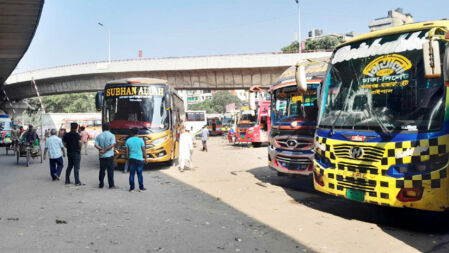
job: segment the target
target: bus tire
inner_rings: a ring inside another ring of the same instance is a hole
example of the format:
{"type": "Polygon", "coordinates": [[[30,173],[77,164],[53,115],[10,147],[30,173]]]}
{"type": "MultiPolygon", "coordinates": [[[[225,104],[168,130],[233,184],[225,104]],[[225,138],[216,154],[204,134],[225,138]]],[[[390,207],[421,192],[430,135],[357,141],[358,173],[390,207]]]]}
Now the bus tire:
{"type": "Polygon", "coordinates": [[[255,147],[260,147],[262,143],[260,142],[254,142],[253,145],[255,147]]]}
{"type": "Polygon", "coordinates": [[[287,176],[287,174],[282,172],[279,172],[278,170],[277,175],[278,176],[280,177],[287,176]]]}

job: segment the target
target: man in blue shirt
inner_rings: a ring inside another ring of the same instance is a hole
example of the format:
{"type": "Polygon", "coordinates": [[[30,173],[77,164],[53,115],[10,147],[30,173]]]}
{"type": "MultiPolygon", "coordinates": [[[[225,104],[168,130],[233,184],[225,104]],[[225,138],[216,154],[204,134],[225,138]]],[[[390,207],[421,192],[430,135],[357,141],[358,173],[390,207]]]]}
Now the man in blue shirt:
{"type": "Polygon", "coordinates": [[[134,182],[134,178],[137,170],[137,175],[139,186],[140,191],[146,191],[146,187],[144,189],[142,172],[146,155],[145,143],[142,138],[138,137],[138,128],[132,128],[132,137],[128,138],[125,144],[127,151],[128,162],[129,164],[130,175],[129,179],[130,187],[129,191],[133,193],[135,185],[134,182]]]}
{"type": "Polygon", "coordinates": [[[65,158],[65,153],[64,146],[61,139],[55,135],[57,133],[56,129],[52,129],[51,132],[51,136],[46,140],[45,144],[45,148],[43,156],[43,159],[46,160],[46,155],[48,151],[49,155],[50,173],[53,180],[53,181],[58,180],[60,179],[61,171],[62,173],[63,163],[63,155],[65,158]]]}
{"type": "Polygon", "coordinates": [[[95,146],[99,151],[100,168],[99,175],[99,188],[104,188],[104,183],[105,171],[107,171],[109,188],[111,189],[115,189],[117,188],[114,183],[114,147],[116,143],[115,135],[110,132],[110,124],[107,122],[102,125],[103,132],[96,137],[95,142],[95,146]]]}

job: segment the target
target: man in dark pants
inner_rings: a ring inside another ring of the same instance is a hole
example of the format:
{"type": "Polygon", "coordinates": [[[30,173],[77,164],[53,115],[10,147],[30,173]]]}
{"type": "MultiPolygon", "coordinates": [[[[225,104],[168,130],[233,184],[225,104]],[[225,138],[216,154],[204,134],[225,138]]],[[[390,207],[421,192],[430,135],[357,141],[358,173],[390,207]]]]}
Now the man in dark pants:
{"type": "Polygon", "coordinates": [[[45,144],[45,148],[43,156],[43,159],[46,160],[46,156],[47,152],[49,153],[50,167],[50,174],[53,180],[53,181],[58,180],[59,180],[61,172],[62,172],[63,164],[63,157],[65,157],[65,153],[63,144],[60,138],[56,136],[57,132],[55,128],[50,131],[51,135],[46,141],[45,144]]]}
{"type": "Polygon", "coordinates": [[[99,151],[100,162],[99,181],[99,188],[104,188],[104,183],[105,171],[107,171],[109,188],[111,189],[115,189],[117,188],[114,183],[114,147],[116,143],[115,136],[110,131],[110,124],[106,122],[102,127],[104,132],[97,136],[95,140],[95,146],[99,151]]]}
{"type": "Polygon", "coordinates": [[[129,191],[133,193],[135,185],[134,182],[135,173],[137,172],[137,176],[140,190],[142,192],[148,190],[144,187],[143,180],[143,176],[142,174],[144,163],[146,163],[146,157],[147,157],[146,153],[145,144],[143,140],[138,136],[139,128],[133,128],[131,129],[133,137],[128,138],[125,144],[127,151],[127,156],[129,164],[130,175],[129,179],[130,187],[129,191]]]}
{"type": "Polygon", "coordinates": [[[70,176],[72,168],[74,169],[75,185],[77,186],[86,185],[79,180],[79,174],[81,158],[80,153],[82,145],[81,138],[77,132],[78,124],[76,123],[71,123],[71,131],[63,136],[63,142],[67,150],[68,162],[68,166],[66,170],[66,177],[65,184],[70,184],[70,176]]]}

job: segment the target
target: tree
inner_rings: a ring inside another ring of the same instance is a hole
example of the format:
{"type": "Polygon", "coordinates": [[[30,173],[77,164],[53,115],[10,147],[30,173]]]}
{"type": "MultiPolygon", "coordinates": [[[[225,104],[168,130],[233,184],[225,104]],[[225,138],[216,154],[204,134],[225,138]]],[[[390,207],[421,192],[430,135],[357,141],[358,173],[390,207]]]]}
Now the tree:
{"type": "Polygon", "coordinates": [[[207,112],[208,113],[225,113],[226,111],[226,105],[230,104],[234,104],[238,107],[240,107],[242,103],[240,99],[236,96],[232,95],[229,91],[218,91],[213,95],[212,99],[207,99],[202,102],[196,104],[192,104],[188,105],[188,110],[203,110],[207,112]]]}
{"type": "Polygon", "coordinates": [[[207,99],[199,103],[193,104],[189,104],[188,106],[188,110],[206,111],[208,113],[216,113],[216,112],[212,105],[211,99],[207,99]]]}
{"type": "Polygon", "coordinates": [[[343,42],[343,38],[342,37],[328,36],[324,36],[326,37],[318,38],[320,39],[306,41],[305,49],[308,50],[327,49],[333,49],[339,44],[343,42]]]}
{"type": "Polygon", "coordinates": [[[298,41],[294,41],[289,45],[288,46],[281,48],[282,52],[295,52],[299,50],[299,45],[298,41]]]}
{"type": "MultiPolygon", "coordinates": [[[[336,46],[344,41],[342,37],[341,36],[337,37],[333,36],[325,36],[323,37],[318,39],[312,40],[307,40],[305,44],[305,50],[310,50],[329,49],[334,49],[336,46]]],[[[298,51],[299,45],[297,41],[294,41],[289,45],[280,49],[284,52],[293,52],[298,51]]]]}
{"type": "MultiPolygon", "coordinates": [[[[42,99],[46,112],[63,113],[91,112],[95,112],[95,93],[91,92],[86,92],[82,93],[62,94],[58,95],[46,96],[42,97],[42,99]]],[[[27,101],[31,107],[29,111],[31,112],[35,111],[40,108],[40,104],[38,98],[32,98],[27,101]]]]}
{"type": "Polygon", "coordinates": [[[241,103],[241,101],[238,97],[233,95],[228,91],[218,91],[213,95],[212,100],[212,105],[215,110],[216,111],[220,113],[225,113],[226,111],[226,105],[230,104],[234,104],[238,107],[240,107],[241,103]]]}

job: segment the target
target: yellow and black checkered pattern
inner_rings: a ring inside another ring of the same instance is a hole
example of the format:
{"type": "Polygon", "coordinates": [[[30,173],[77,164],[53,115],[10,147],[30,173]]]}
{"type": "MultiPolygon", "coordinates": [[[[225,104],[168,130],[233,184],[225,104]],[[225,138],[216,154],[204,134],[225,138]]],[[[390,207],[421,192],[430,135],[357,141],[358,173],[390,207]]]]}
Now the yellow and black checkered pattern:
{"type": "Polygon", "coordinates": [[[435,159],[447,154],[449,150],[449,135],[436,138],[413,141],[395,142],[375,143],[344,141],[320,137],[316,137],[315,151],[317,155],[326,158],[328,162],[327,167],[314,160],[314,172],[323,176],[325,186],[320,186],[315,181],[315,188],[320,191],[342,197],[346,197],[346,188],[365,192],[365,202],[381,205],[404,207],[404,206],[430,210],[441,210],[442,205],[429,207],[428,201],[435,201],[425,197],[431,194],[425,193],[422,200],[412,203],[399,202],[396,197],[401,189],[406,188],[422,187],[427,191],[433,191],[432,196],[439,196],[446,203],[444,208],[449,208],[449,187],[447,173],[447,167],[434,171],[420,174],[405,174],[401,179],[387,176],[388,169],[393,165],[420,163],[435,159]],[[379,150],[379,154],[371,154],[369,162],[365,159],[349,159],[341,155],[341,151],[334,148],[343,146],[348,150],[353,147],[374,147],[370,150],[379,150]]]}

